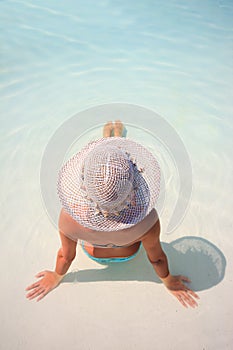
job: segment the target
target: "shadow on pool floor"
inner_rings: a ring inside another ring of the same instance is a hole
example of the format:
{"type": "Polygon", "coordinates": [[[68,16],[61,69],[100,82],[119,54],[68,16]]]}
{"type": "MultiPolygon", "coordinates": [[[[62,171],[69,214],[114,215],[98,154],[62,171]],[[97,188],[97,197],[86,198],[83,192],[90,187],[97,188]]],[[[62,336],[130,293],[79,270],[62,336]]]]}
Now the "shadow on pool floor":
{"type": "MultiPolygon", "coordinates": [[[[195,291],[200,291],[208,289],[220,283],[224,279],[226,264],[226,260],[222,252],[213,244],[207,240],[200,237],[186,236],[169,243],[162,243],[163,248],[168,257],[170,272],[173,274],[180,274],[188,276],[192,282],[189,286],[195,291]]],[[[138,281],[162,283],[154,271],[146,256],[144,249],[141,249],[139,253],[133,260],[127,262],[100,264],[106,267],[102,269],[92,269],[80,270],[68,273],[64,278],[62,283],[77,283],[86,282],[109,281],[138,281]]]]}

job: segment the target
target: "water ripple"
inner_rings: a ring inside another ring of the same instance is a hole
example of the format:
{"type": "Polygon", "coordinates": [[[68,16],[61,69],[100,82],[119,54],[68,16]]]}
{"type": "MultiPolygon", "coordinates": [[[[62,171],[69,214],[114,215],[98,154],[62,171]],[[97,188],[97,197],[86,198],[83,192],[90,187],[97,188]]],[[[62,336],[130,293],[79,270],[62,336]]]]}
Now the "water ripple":
{"type": "Polygon", "coordinates": [[[46,7],[39,6],[28,2],[15,0],[8,0],[8,2],[21,4],[29,8],[34,8],[32,9],[40,10],[53,15],[58,16],[64,17],[68,17],[68,18],[81,23],[83,22],[83,20],[77,16],[72,15],[70,14],[66,14],[62,12],[60,12],[56,10],[46,7]]]}
{"type": "Polygon", "coordinates": [[[95,67],[97,68],[92,68],[88,70],[77,72],[71,72],[70,74],[74,76],[78,76],[85,75],[95,72],[113,71],[117,71],[117,69],[112,67],[95,67]]]}
{"type": "Polygon", "coordinates": [[[27,25],[23,24],[19,26],[19,27],[26,30],[38,32],[42,34],[50,37],[54,37],[59,39],[67,41],[67,42],[81,44],[85,45],[90,46],[87,42],[79,40],[75,38],[70,37],[63,35],[56,34],[55,32],[48,31],[40,28],[34,27],[27,25]]]}

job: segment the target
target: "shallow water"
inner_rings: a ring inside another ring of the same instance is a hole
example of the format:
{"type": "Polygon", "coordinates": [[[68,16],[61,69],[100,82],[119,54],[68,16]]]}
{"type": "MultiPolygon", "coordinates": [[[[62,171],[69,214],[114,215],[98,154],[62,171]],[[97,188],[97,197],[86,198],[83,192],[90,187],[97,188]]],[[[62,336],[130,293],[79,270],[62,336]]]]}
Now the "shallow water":
{"type": "MultiPolygon", "coordinates": [[[[232,131],[233,31],[232,22],[233,6],[232,1],[148,1],[62,1],[13,1],[0,1],[1,43],[0,71],[1,147],[0,153],[1,165],[1,233],[2,260],[11,266],[16,257],[26,259],[22,266],[16,266],[12,275],[21,287],[19,276],[31,261],[32,267],[28,274],[41,266],[42,257],[49,261],[53,245],[57,238],[55,229],[48,217],[41,197],[40,178],[41,162],[47,145],[58,128],[73,115],[90,107],[117,102],[142,106],[157,113],[165,119],[181,138],[189,155],[192,166],[192,195],[183,222],[168,236],[166,232],[178,194],[177,186],[179,179],[173,150],[166,149],[166,140],[158,140],[153,117],[145,126],[143,118],[137,120],[132,116],[125,116],[128,136],[136,139],[155,151],[155,143],[164,174],[167,192],[165,205],[161,214],[163,229],[163,240],[170,241],[187,235],[200,236],[216,244],[228,260],[232,251],[232,154],[233,144],[232,131]],[[46,243],[46,230],[51,232],[52,241],[46,243]],[[32,253],[37,245],[41,255],[32,253]]],[[[101,127],[104,121],[95,116],[92,121],[93,130],[82,136],[77,147],[96,136],[101,136],[101,127]]],[[[73,143],[65,155],[72,153],[73,143]]],[[[116,119],[124,119],[124,115],[116,115],[116,119]]],[[[5,290],[5,298],[9,296],[5,290]]]]}
{"type": "MultiPolygon", "coordinates": [[[[197,175],[209,159],[205,172],[211,172],[217,161],[217,177],[222,178],[218,172],[229,166],[230,159],[227,155],[231,148],[231,131],[232,45],[233,29],[230,21],[233,8],[231,1],[194,2],[188,5],[181,1],[142,3],[138,1],[133,3],[120,1],[116,4],[106,1],[96,3],[90,2],[70,2],[55,4],[51,2],[3,1],[0,5],[2,9],[1,14],[3,43],[1,71],[2,133],[4,148],[1,153],[2,161],[7,163],[3,169],[6,183],[14,176],[18,177],[22,161],[29,163],[23,171],[34,171],[39,162],[45,146],[54,131],[70,116],[88,107],[104,103],[121,102],[137,104],[154,110],[164,117],[175,129],[183,140],[194,167],[198,167],[197,175]],[[13,161],[17,171],[10,173],[13,161]]],[[[129,137],[134,137],[141,141],[147,139],[142,132],[137,133],[135,129],[129,131],[129,137]]],[[[156,135],[152,119],[148,128],[156,135]]],[[[140,126],[143,122],[132,119],[132,124],[140,126]]],[[[166,177],[170,178],[175,169],[171,168],[166,177]]],[[[93,115],[93,126],[100,125],[93,115]]],[[[94,135],[88,134],[86,141],[94,135]]]]}

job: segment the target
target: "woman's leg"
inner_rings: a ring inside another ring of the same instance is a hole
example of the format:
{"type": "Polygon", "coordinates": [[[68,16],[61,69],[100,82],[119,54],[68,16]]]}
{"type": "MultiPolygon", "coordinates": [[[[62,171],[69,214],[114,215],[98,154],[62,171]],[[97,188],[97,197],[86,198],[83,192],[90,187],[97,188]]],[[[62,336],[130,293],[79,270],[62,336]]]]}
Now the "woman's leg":
{"type": "Polygon", "coordinates": [[[103,128],[103,137],[111,137],[114,129],[114,126],[112,122],[110,121],[106,123],[103,128]]]}
{"type": "Polygon", "coordinates": [[[112,121],[107,122],[104,126],[103,129],[103,137],[109,137],[113,136],[118,137],[122,137],[123,135],[124,127],[123,123],[119,120],[116,120],[114,124],[113,123],[112,121]]]}
{"type": "Polygon", "coordinates": [[[114,129],[114,136],[117,137],[123,137],[124,126],[122,122],[120,120],[116,120],[115,122],[114,129]]]}

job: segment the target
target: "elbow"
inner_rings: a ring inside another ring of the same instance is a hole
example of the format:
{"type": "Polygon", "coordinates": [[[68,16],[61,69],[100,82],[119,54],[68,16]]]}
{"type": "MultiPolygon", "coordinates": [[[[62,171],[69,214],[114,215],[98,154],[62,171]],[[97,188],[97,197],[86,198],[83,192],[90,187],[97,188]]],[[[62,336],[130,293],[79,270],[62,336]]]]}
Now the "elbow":
{"type": "Polygon", "coordinates": [[[65,256],[64,259],[66,263],[70,263],[75,259],[75,255],[73,256],[67,256],[69,257],[65,256]]]}
{"type": "Polygon", "coordinates": [[[153,258],[148,255],[148,258],[149,260],[152,265],[158,266],[162,264],[166,261],[167,261],[167,258],[165,253],[163,251],[159,256],[153,257],[153,258]]]}
{"type": "Polygon", "coordinates": [[[58,254],[60,258],[61,258],[66,262],[64,263],[69,263],[73,261],[74,260],[76,256],[76,252],[64,252],[62,251],[64,250],[60,249],[58,254]]]}

